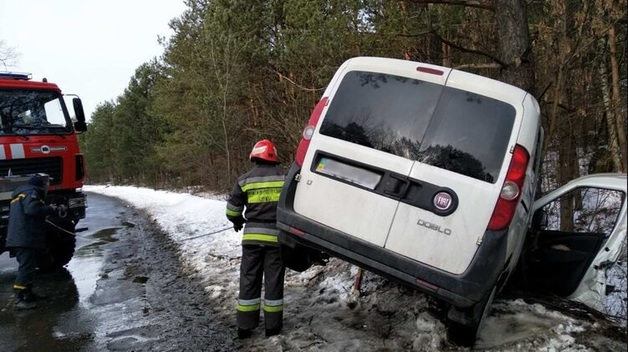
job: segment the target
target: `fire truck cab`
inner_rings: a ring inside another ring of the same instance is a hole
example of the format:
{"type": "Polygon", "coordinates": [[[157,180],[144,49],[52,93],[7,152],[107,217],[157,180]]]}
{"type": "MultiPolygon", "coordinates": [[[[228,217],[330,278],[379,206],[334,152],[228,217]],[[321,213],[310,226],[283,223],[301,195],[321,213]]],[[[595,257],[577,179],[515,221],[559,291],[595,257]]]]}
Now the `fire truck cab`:
{"type": "Polygon", "coordinates": [[[47,250],[40,256],[38,266],[43,269],[50,269],[63,266],[69,262],[74,254],[75,242],[74,234],[79,220],[84,218],[87,205],[85,195],[81,190],[85,176],[84,158],[79,149],[77,133],[87,130],[81,99],[75,95],[64,95],[57,85],[46,80],[34,81],[29,73],[0,72],[0,254],[6,250],[5,245],[9,215],[9,208],[12,192],[21,185],[25,184],[32,175],[39,173],[49,174],[50,185],[46,200],[47,204],[65,205],[65,210],[48,218],[47,250]],[[66,98],[71,99],[73,108],[73,117],[66,105],[66,98]]]}

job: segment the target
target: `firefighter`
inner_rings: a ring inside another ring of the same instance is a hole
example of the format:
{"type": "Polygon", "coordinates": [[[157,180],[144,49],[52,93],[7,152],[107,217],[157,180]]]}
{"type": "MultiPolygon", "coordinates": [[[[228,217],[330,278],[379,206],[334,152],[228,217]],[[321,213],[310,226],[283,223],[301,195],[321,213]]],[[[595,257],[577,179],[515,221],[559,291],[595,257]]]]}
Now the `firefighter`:
{"type": "Polygon", "coordinates": [[[8,231],[6,242],[6,246],[10,251],[10,257],[16,257],[18,264],[18,273],[13,285],[15,293],[17,309],[31,309],[37,307],[36,300],[39,296],[35,295],[32,290],[32,281],[36,266],[36,257],[38,250],[45,248],[45,226],[46,216],[53,214],[57,210],[57,205],[46,205],[45,200],[49,184],[49,176],[45,174],[36,174],[29,179],[27,184],[19,187],[12,193],[12,199],[10,205],[8,231]]]}
{"type": "Polygon", "coordinates": [[[276,226],[276,208],[286,175],[280,168],[276,148],[270,140],[261,140],[254,145],[249,157],[254,166],[251,170],[238,177],[227,203],[226,214],[236,232],[244,228],[242,242],[242,256],[240,270],[240,282],[236,316],[238,338],[246,338],[252,335],[252,331],[259,323],[261,307],[264,312],[265,333],[267,337],[279,334],[283,323],[283,289],[285,268],[281,259],[276,226]],[[264,301],[261,300],[262,282],[264,283],[264,301]]]}

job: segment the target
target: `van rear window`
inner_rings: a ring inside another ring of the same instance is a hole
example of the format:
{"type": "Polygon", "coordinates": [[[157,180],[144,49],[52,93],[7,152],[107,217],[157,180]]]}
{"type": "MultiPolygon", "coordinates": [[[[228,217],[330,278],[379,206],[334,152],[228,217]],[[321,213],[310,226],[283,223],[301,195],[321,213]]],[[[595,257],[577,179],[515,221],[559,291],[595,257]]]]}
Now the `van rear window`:
{"type": "Polygon", "coordinates": [[[332,100],[320,129],[321,134],[355,143],[441,168],[491,183],[496,181],[506,153],[515,117],[515,108],[509,104],[474,93],[409,78],[373,72],[352,71],[346,74],[332,100]]]}

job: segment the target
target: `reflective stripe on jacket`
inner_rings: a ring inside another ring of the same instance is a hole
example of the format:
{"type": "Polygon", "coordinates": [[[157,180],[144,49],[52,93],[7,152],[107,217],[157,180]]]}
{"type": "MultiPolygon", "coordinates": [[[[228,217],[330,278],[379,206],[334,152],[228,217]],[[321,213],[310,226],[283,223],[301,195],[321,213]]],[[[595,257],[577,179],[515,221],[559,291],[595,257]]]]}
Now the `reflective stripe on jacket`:
{"type": "Polygon", "coordinates": [[[246,224],[244,229],[243,244],[255,244],[278,245],[278,231],[275,227],[277,203],[285,180],[285,175],[278,165],[261,164],[239,177],[227,202],[226,211],[227,218],[234,223],[241,221],[242,217],[246,218],[246,224]]]}
{"type": "Polygon", "coordinates": [[[278,246],[278,242],[279,230],[276,229],[274,223],[256,223],[252,221],[248,221],[244,229],[243,239],[242,240],[243,244],[269,244],[278,246]]]}

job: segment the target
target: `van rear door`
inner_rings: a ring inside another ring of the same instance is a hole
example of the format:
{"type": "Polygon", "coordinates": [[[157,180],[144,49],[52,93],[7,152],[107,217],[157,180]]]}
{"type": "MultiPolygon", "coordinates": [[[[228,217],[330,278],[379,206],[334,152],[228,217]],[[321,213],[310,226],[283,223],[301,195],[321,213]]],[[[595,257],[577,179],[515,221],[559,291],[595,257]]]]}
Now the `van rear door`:
{"type": "Polygon", "coordinates": [[[419,72],[415,63],[402,60],[386,60],[370,58],[348,60],[338,71],[324,95],[330,99],[323,111],[322,121],[316,129],[310,143],[294,198],[294,209],[297,213],[354,237],[378,246],[384,246],[399,200],[406,191],[409,184],[406,180],[414,164],[412,154],[418,138],[426,128],[442,90],[449,70],[438,68],[440,74],[436,75],[419,72]]]}
{"type": "MultiPolygon", "coordinates": [[[[512,148],[517,144],[522,121],[525,115],[524,104],[526,93],[515,87],[464,72],[454,70],[450,74],[435,111],[425,132],[408,179],[410,190],[401,201],[388,238],[384,247],[411,258],[454,274],[461,274],[467,269],[477,250],[497,202],[512,155],[512,148]]],[[[530,115],[529,120],[537,122],[538,115],[530,115]]],[[[532,108],[528,114],[536,114],[532,108]]]]}
{"type": "Polygon", "coordinates": [[[556,295],[581,302],[602,311],[604,299],[607,293],[607,274],[614,266],[626,242],[626,207],[627,179],[626,174],[594,174],[574,180],[536,201],[533,206],[534,215],[526,248],[521,265],[528,288],[556,295]]]}

